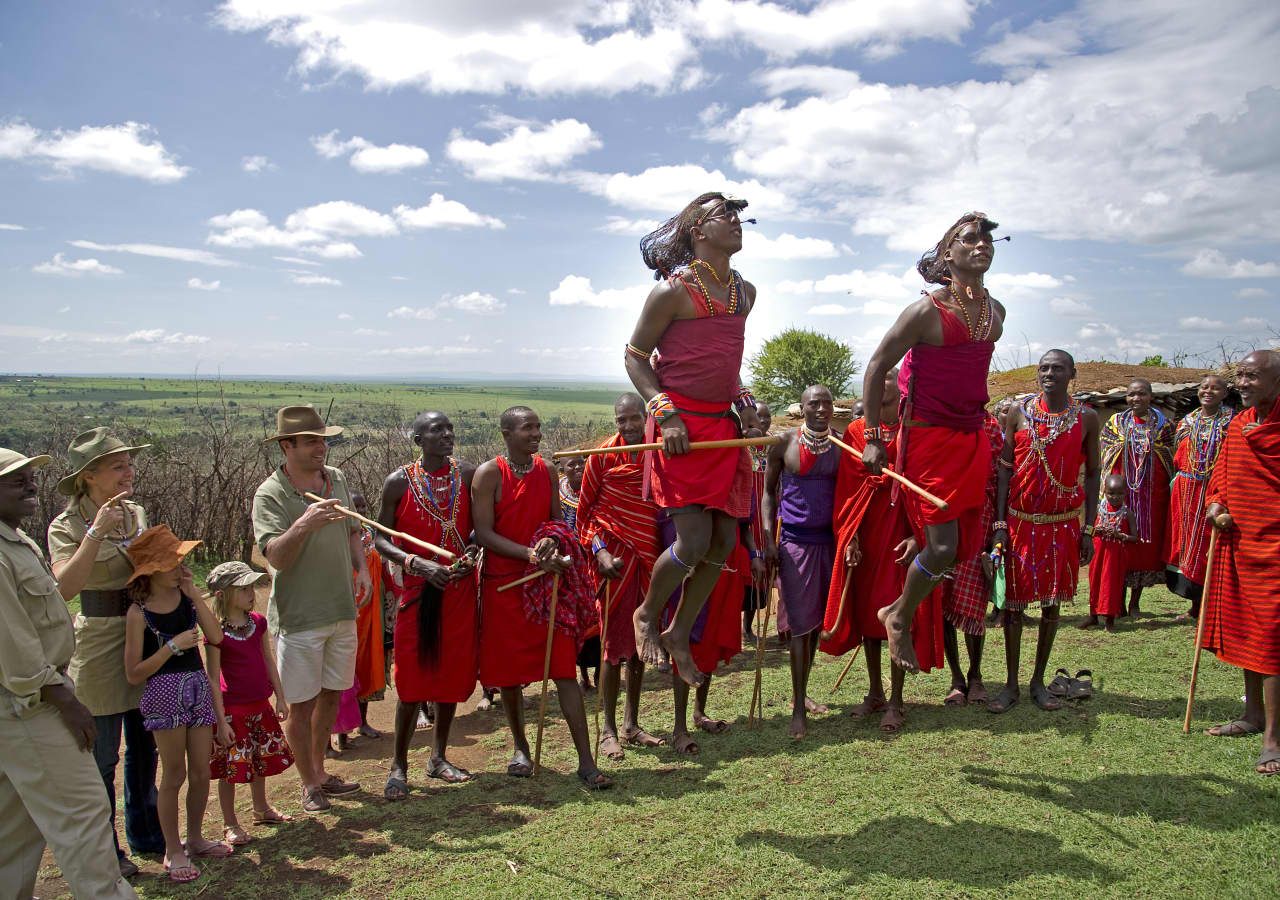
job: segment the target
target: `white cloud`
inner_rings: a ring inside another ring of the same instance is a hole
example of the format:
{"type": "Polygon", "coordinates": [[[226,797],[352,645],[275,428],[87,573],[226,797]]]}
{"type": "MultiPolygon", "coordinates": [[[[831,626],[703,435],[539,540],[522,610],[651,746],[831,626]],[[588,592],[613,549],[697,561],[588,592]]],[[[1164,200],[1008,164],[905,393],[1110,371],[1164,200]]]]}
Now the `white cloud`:
{"type": "Polygon", "coordinates": [[[104,252],[114,252],[193,263],[218,267],[235,267],[237,263],[210,251],[144,243],[105,244],[84,240],[74,240],[67,242],[73,247],[104,252]]]}
{"type": "Polygon", "coordinates": [[[370,337],[377,336],[390,336],[393,332],[382,330],[363,327],[354,329],[351,333],[354,335],[370,337]]]}
{"type": "Polygon", "coordinates": [[[0,223],[0,231],[23,231],[27,230],[25,226],[7,223],[0,223]]]}
{"type": "Polygon", "coordinates": [[[1095,314],[1093,307],[1086,302],[1070,297],[1053,297],[1049,302],[1050,311],[1062,317],[1087,317],[1095,314]]]}
{"type": "Polygon", "coordinates": [[[418,146],[395,143],[380,147],[359,136],[343,141],[338,138],[338,131],[334,130],[324,135],[313,137],[312,144],[321,155],[327,158],[336,158],[350,154],[349,162],[352,168],[364,173],[389,174],[427,165],[430,158],[426,150],[418,146]]]}
{"type": "Polygon", "coordinates": [[[1219,250],[1205,249],[1198,252],[1192,259],[1182,266],[1181,271],[1185,274],[1198,277],[1231,279],[1260,278],[1274,277],[1280,275],[1280,264],[1272,262],[1256,262],[1242,258],[1231,263],[1219,250]]]}
{"type": "Polygon", "coordinates": [[[613,204],[627,209],[650,212],[659,211],[672,216],[703,192],[716,191],[747,199],[750,204],[749,217],[758,213],[776,213],[789,211],[793,202],[785,192],[752,179],[744,180],[731,179],[718,169],[709,171],[700,165],[683,164],[651,167],[636,174],[621,173],[607,174],[577,172],[565,177],[584,191],[603,197],[613,204]]]}
{"type": "MultiPolygon", "coordinates": [[[[208,219],[211,231],[207,238],[208,243],[219,246],[246,248],[267,247],[298,251],[328,259],[350,259],[362,256],[358,247],[349,241],[335,239],[354,236],[386,237],[399,234],[401,223],[408,227],[419,227],[404,213],[429,215],[423,210],[410,210],[406,207],[397,207],[394,216],[348,201],[341,200],[325,202],[297,210],[286,218],[282,227],[273,225],[265,214],[255,209],[240,209],[208,219]]],[[[460,204],[445,200],[438,194],[433,196],[434,211],[443,219],[464,219],[466,215],[484,219],[460,204]]]]}
{"type": "Polygon", "coordinates": [[[197,277],[188,278],[187,285],[188,288],[204,291],[218,291],[221,286],[220,280],[205,281],[197,277]]]}
{"type": "Polygon", "coordinates": [[[470,313],[482,315],[493,315],[505,309],[507,304],[491,294],[473,291],[469,293],[445,298],[439,303],[440,308],[448,308],[470,313]]]}
{"type": "Polygon", "coordinates": [[[850,314],[859,310],[855,307],[831,303],[829,304],[820,304],[810,307],[808,311],[808,315],[827,316],[840,316],[850,314]]]}
{"type": "Polygon", "coordinates": [[[299,257],[287,256],[274,256],[273,259],[290,264],[303,266],[316,267],[322,265],[317,261],[299,257]]]}
{"type": "Polygon", "coordinates": [[[325,259],[349,259],[360,258],[363,254],[354,243],[344,241],[342,242],[333,242],[312,246],[305,246],[301,248],[302,252],[310,253],[325,259]]]}
{"type": "Polygon", "coordinates": [[[341,286],[342,282],[332,277],[313,273],[291,273],[291,281],[296,284],[307,286],[341,286]]]}
{"type": "Polygon", "coordinates": [[[1247,317],[1240,320],[1240,327],[1255,330],[1269,328],[1269,322],[1265,319],[1254,317],[1247,317]]]}
{"type": "Polygon", "coordinates": [[[133,177],[160,184],[178,181],[190,171],[177,163],[175,159],[154,136],[150,126],[132,121],[113,126],[85,126],[76,131],[41,131],[18,119],[0,125],[0,158],[19,159],[47,165],[60,174],[69,175],[81,170],[92,170],[133,177]]]}
{"type": "Polygon", "coordinates": [[[1198,316],[1179,318],[1179,327],[1185,330],[1221,330],[1226,328],[1226,324],[1221,321],[1198,316]]]}
{"type": "Polygon", "coordinates": [[[829,66],[798,66],[771,69],[758,73],[755,79],[769,96],[777,96],[793,92],[800,92],[830,96],[842,96],[860,85],[861,81],[856,72],[829,66]]]}
{"type": "Polygon", "coordinates": [[[774,238],[767,237],[758,231],[744,231],[742,252],[745,256],[754,260],[785,260],[826,259],[838,256],[840,252],[833,243],[828,240],[808,237],[801,237],[785,232],[774,238]]]}
{"type": "Polygon", "coordinates": [[[388,312],[386,317],[391,318],[425,320],[432,320],[438,318],[435,307],[429,307],[415,308],[407,306],[400,306],[388,312]]]}
{"type": "Polygon", "coordinates": [[[1236,293],[1237,297],[1243,299],[1258,299],[1270,296],[1270,293],[1265,289],[1257,287],[1248,287],[1240,289],[1236,293]]]}
{"type": "Polygon", "coordinates": [[[225,0],[216,17],[225,28],[242,31],[263,31],[272,43],[298,48],[297,70],[305,75],[324,72],[352,73],[376,90],[412,86],[431,93],[502,93],[511,90],[538,95],[585,92],[609,95],[636,89],[669,89],[698,77],[692,40],[664,14],[637,20],[648,8],[614,0],[550,0],[521,4],[368,2],[316,4],[307,0],[225,0]]]}
{"type": "Polygon", "coordinates": [[[471,178],[487,181],[499,181],[509,179],[541,181],[550,179],[575,157],[601,147],[603,143],[586,123],[571,118],[555,120],[545,125],[521,123],[516,125],[500,139],[492,143],[466,137],[457,129],[452,134],[446,148],[447,155],[461,166],[471,178]]]}
{"type": "Polygon", "coordinates": [[[341,321],[348,321],[353,319],[352,315],[346,312],[337,314],[337,319],[341,321]]]}
{"type": "Polygon", "coordinates": [[[1037,272],[1015,273],[994,272],[987,275],[984,279],[984,284],[993,294],[1002,295],[1019,292],[1050,289],[1062,286],[1064,281],[1052,275],[1037,272]]]}
{"type": "Polygon", "coordinates": [[[266,171],[276,170],[278,167],[268,157],[261,155],[243,156],[241,162],[241,167],[244,172],[251,174],[259,174],[266,171]]]}
{"type": "Polygon", "coordinates": [[[68,305],[64,305],[66,306],[59,307],[57,311],[58,314],[65,314],[71,311],[72,307],[68,305]]]}
{"type": "Polygon", "coordinates": [[[90,258],[71,260],[66,259],[62,253],[56,253],[51,260],[35,265],[32,270],[36,273],[77,277],[88,274],[110,276],[123,274],[123,270],[100,262],[95,258],[90,258]]]}
{"type": "Polygon", "coordinates": [[[110,339],[121,343],[132,344],[191,345],[208,343],[210,338],[206,336],[177,332],[170,332],[160,328],[155,328],[135,331],[118,338],[110,339]]]}
{"type": "Polygon", "coordinates": [[[349,201],[330,201],[299,210],[291,214],[285,221],[285,229],[292,232],[317,232],[325,235],[344,236],[387,236],[396,234],[398,230],[395,220],[390,216],[349,201]]]}
{"type": "Polygon", "coordinates": [[[396,218],[403,227],[411,229],[419,229],[481,227],[500,230],[507,226],[500,219],[475,212],[458,201],[448,200],[440,193],[431,194],[428,205],[416,208],[405,205],[396,206],[393,212],[396,218]]]}
{"type": "Polygon", "coordinates": [[[1077,22],[1069,17],[1061,19],[1037,21],[1019,31],[1006,33],[1001,40],[982,49],[977,55],[978,61],[1001,67],[1018,70],[1038,64],[1061,60],[1074,54],[1084,42],[1077,22]]]}
{"type": "Polygon", "coordinates": [[[426,345],[408,346],[374,349],[366,352],[372,355],[381,356],[404,357],[431,356],[470,356],[490,352],[489,349],[457,345],[434,346],[426,345]]]}
{"type": "Polygon", "coordinates": [[[566,275],[556,288],[550,291],[548,298],[550,306],[583,306],[603,308],[627,308],[639,310],[648,294],[652,289],[652,284],[623,289],[609,289],[597,291],[593,288],[590,279],[576,275],[566,275]]]}
{"type": "Polygon", "coordinates": [[[653,231],[661,224],[659,220],[653,219],[632,219],[616,216],[610,216],[606,224],[600,227],[600,231],[611,234],[640,237],[653,231]]]}

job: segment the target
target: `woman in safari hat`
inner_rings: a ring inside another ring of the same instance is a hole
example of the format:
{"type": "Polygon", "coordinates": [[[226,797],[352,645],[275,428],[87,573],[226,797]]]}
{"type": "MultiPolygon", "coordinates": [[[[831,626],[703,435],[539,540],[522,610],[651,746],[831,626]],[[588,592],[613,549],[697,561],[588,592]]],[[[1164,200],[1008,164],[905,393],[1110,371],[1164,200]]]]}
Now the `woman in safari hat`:
{"type": "MultiPolygon", "coordinates": [[[[67,452],[68,473],[58,482],[58,491],[68,498],[67,509],[52,521],[47,532],[51,564],[65,596],[80,594],[81,610],[75,621],[76,645],[69,669],[78,697],[92,712],[98,730],[93,755],[104,780],[114,816],[116,792],[115,776],[123,729],[125,748],[124,785],[125,829],[128,844],[135,853],[163,853],[164,842],[156,807],[157,745],[145,728],[138,709],[142,688],[129,685],[124,674],[125,615],[129,604],[123,590],[134,569],[127,554],[128,545],[149,526],[142,506],[129,500],[134,488],[134,454],[151,445],[128,446],[101,426],[76,435],[67,452]]],[[[138,870],[116,843],[121,871],[128,877],[138,870]]]]}

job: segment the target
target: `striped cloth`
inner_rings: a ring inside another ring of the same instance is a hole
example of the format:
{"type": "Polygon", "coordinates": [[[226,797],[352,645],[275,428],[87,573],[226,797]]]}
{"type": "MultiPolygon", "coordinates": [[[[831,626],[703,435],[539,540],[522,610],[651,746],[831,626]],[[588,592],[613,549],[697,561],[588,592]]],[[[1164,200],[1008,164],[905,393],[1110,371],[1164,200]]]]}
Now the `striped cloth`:
{"type": "MultiPolygon", "coordinates": [[[[983,571],[981,561],[985,546],[976,553],[956,565],[951,578],[943,583],[943,609],[945,621],[966,634],[981,635],[985,633],[985,615],[990,595],[990,584],[983,571]]],[[[988,478],[986,502],[979,520],[979,529],[982,535],[989,535],[993,520],[998,477],[998,465],[1004,442],[1004,434],[998,420],[988,412],[983,423],[983,429],[991,448],[991,466],[988,478]]]]}
{"type": "Polygon", "coordinates": [[[1210,482],[1205,504],[1221,503],[1232,516],[1235,527],[1219,536],[1211,581],[1208,586],[1204,645],[1225,662],[1264,675],[1280,675],[1280,402],[1276,402],[1266,420],[1258,424],[1256,408],[1247,409],[1232,420],[1210,482]]]}

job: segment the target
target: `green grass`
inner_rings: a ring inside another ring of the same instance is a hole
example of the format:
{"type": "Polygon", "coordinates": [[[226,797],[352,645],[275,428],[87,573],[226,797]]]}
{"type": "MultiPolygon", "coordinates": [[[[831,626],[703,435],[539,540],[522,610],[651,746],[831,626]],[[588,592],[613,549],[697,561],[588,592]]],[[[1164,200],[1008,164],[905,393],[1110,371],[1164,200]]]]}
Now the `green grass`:
{"type": "MultiPolygon", "coordinates": [[[[429,731],[414,740],[409,801],[392,806],[380,798],[391,740],[366,741],[332,769],[363,780],[368,791],[326,813],[277,830],[255,829],[260,838],[227,861],[207,861],[196,888],[171,888],[153,874],[135,881],[143,897],[204,895],[224,897],[635,897],[709,895],[736,897],[1274,897],[1280,895],[1280,781],[1253,774],[1259,738],[1213,739],[1200,734],[1205,725],[1235,717],[1242,689],[1240,673],[1205,656],[1192,736],[1180,733],[1190,661],[1191,627],[1170,622],[1186,605],[1159,588],[1143,599],[1151,617],[1114,635],[1077,630],[1079,603],[1059,634],[1051,667],[1094,670],[1096,697],[1053,714],[1036,710],[1027,697],[1004,717],[977,708],[943,709],[948,677],[939,673],[908,679],[908,728],[895,739],[843,714],[865,693],[866,671],[859,659],[827,716],[813,719],[809,739],[795,744],[786,735],[789,683],[784,652],[770,649],[766,659],[764,728],[745,726],[753,674],[745,654],[712,685],[710,711],[735,723],[726,736],[702,736],[702,756],[680,759],[668,750],[628,752],[613,792],[591,795],[577,788],[567,734],[557,714],[549,722],[542,777],[521,782],[502,775],[509,744],[500,712],[470,713],[455,726],[456,758],[483,774],[472,784],[448,788],[423,777],[429,731]]],[[[669,727],[672,703],[663,678],[650,674],[641,719],[652,731],[669,727]]],[[[820,654],[810,692],[825,701],[843,663],[820,654]]],[[[993,631],[987,641],[985,669],[989,689],[1003,679],[1003,639],[993,631]]],[[[283,807],[297,811],[292,777],[284,776],[270,788],[283,807]]],[[[1029,674],[1035,629],[1027,627],[1022,678],[1029,674]]],[[[374,704],[376,724],[388,722],[392,703],[374,704]]]]}

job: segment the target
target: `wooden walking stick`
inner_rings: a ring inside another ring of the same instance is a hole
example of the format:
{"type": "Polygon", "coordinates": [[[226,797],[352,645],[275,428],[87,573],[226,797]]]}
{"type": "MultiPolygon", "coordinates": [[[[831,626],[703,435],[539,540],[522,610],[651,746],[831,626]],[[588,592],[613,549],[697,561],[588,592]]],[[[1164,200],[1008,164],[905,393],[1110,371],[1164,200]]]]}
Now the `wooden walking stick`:
{"type": "Polygon", "coordinates": [[[748,727],[754,727],[756,710],[759,710],[761,723],[763,719],[762,674],[763,662],[771,611],[771,602],[776,571],[776,564],[769,567],[766,574],[764,609],[764,623],[757,638],[756,657],[756,666],[752,701],[750,706],[748,727]]]}
{"type": "Polygon", "coordinates": [[[853,576],[853,566],[846,566],[847,572],[839,602],[837,618],[831,629],[822,629],[819,634],[819,639],[823,641],[830,640],[840,629],[846,616],[847,606],[846,600],[850,589],[853,576]]]}
{"type": "Polygon", "coordinates": [[[1197,624],[1194,653],[1187,704],[1183,726],[1183,734],[1189,734],[1193,705],[1195,694],[1205,626],[1209,592],[1217,542],[1219,531],[1215,524],[1211,529],[1207,554],[1205,578],[1197,624]]]}
{"type": "MultiPolygon", "coordinates": [[[[768,446],[781,442],[784,438],[779,435],[768,435],[760,437],[728,439],[694,442],[689,445],[689,451],[742,447],[768,446]]],[[[552,459],[613,453],[628,453],[663,450],[663,442],[644,443],[622,447],[614,446],[578,449],[560,451],[552,454],[552,459]]]]}
{"type": "Polygon", "coordinates": [[[854,663],[863,644],[859,643],[852,653],[848,662],[833,686],[831,691],[832,697],[836,694],[846,675],[848,674],[854,663]]]}
{"type": "MultiPolygon", "coordinates": [[[[882,470],[882,474],[897,482],[907,489],[913,492],[942,510],[948,509],[947,502],[915,484],[886,466],[882,470]]],[[[861,461],[863,457],[861,452],[833,436],[828,439],[837,446],[861,461]]]]}
{"type": "Polygon", "coordinates": [[[544,670],[539,708],[539,718],[536,736],[533,775],[537,775],[540,770],[540,759],[546,710],[555,622],[555,617],[560,579],[560,573],[555,573],[552,590],[544,662],[544,670]]]}
{"type": "MultiPolygon", "coordinates": [[[[389,528],[381,523],[363,516],[356,512],[337,504],[334,509],[341,514],[357,520],[389,536],[415,545],[439,556],[451,562],[456,560],[457,556],[446,549],[408,534],[389,528]]],[[[316,502],[324,502],[326,498],[307,491],[303,497],[316,502]]]]}
{"type": "MultiPolygon", "coordinates": [[[[605,581],[605,593],[603,607],[600,642],[601,669],[605,662],[605,644],[611,601],[612,579],[605,581]]],[[[603,701],[603,689],[597,675],[597,702],[595,718],[596,741],[593,751],[593,759],[598,768],[598,757],[601,734],[600,718],[603,701]]]]}

